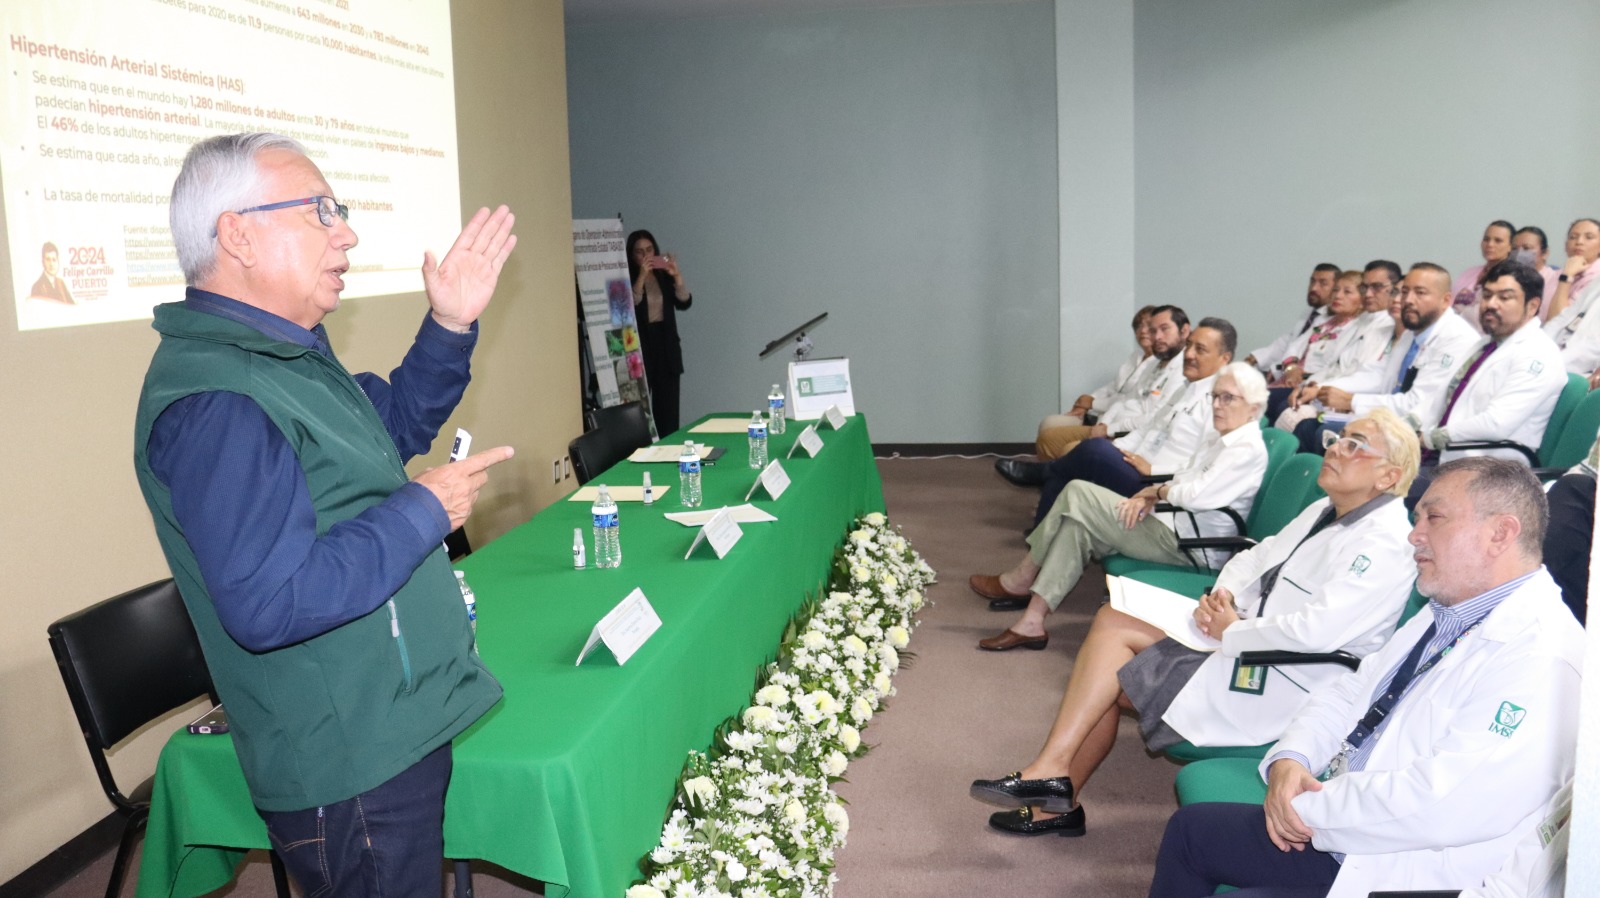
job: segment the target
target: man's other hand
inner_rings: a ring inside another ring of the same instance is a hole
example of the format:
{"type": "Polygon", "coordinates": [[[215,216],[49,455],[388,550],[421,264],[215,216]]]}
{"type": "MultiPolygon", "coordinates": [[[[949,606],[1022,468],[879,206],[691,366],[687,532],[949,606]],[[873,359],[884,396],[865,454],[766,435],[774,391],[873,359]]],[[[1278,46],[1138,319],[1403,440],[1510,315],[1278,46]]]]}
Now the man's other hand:
{"type": "Polygon", "coordinates": [[[492,297],[503,265],[516,244],[518,238],[510,232],[515,220],[507,205],[502,205],[492,212],[482,207],[467,224],[441,262],[436,262],[431,251],[425,253],[422,270],[426,292],[434,318],[442,327],[464,333],[480,315],[492,297]]]}
{"type": "Polygon", "coordinates": [[[1291,804],[1293,798],[1307,791],[1320,791],[1323,785],[1303,765],[1292,759],[1282,758],[1272,764],[1268,772],[1268,793],[1264,803],[1267,830],[1272,843],[1282,851],[1303,850],[1312,839],[1312,832],[1303,822],[1291,804]]]}

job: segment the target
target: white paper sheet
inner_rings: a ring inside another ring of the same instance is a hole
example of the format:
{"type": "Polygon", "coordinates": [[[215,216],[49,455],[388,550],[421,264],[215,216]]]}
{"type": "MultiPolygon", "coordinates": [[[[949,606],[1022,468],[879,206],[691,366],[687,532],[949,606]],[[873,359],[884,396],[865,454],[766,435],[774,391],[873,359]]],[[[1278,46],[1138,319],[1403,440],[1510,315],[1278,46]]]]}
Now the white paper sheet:
{"type": "MultiPolygon", "coordinates": [[[[775,516],[750,504],[727,507],[734,521],[741,523],[759,523],[779,520],[775,516]]],[[[686,526],[701,527],[722,509],[718,508],[666,513],[663,517],[686,526]]]]}
{"type": "Polygon", "coordinates": [[[1212,652],[1220,648],[1221,642],[1210,637],[1200,630],[1193,617],[1197,604],[1194,599],[1134,579],[1108,575],[1106,579],[1112,607],[1155,626],[1180,643],[1197,651],[1212,652]]]}
{"type": "MultiPolygon", "coordinates": [[[[606,484],[611,496],[615,502],[643,502],[643,485],[612,485],[606,484]]],[[[574,502],[593,502],[598,496],[598,484],[583,486],[573,493],[567,501],[574,502]]],[[[653,501],[658,502],[673,488],[671,484],[652,485],[653,501]]]]}
{"type": "MultiPolygon", "coordinates": [[[[637,449],[628,457],[628,461],[638,463],[676,463],[684,449],[681,443],[659,443],[654,445],[637,449]]],[[[705,444],[697,444],[697,450],[703,459],[710,448],[705,444]]]]}
{"type": "Polygon", "coordinates": [[[709,419],[691,428],[689,433],[746,433],[750,420],[747,416],[742,418],[715,418],[709,419]]]}

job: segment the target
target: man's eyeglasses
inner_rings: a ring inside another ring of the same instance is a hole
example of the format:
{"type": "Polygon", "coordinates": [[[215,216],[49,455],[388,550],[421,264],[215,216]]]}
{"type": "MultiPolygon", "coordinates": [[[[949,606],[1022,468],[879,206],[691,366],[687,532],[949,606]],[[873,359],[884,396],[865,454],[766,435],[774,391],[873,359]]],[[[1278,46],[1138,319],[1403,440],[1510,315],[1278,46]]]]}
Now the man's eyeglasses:
{"type": "Polygon", "coordinates": [[[1395,288],[1391,285],[1387,284],[1366,284],[1364,283],[1359,285],[1358,289],[1360,293],[1371,293],[1375,292],[1388,294],[1393,293],[1395,288]]]}
{"type": "Polygon", "coordinates": [[[256,206],[236,211],[238,215],[261,211],[271,211],[279,209],[314,204],[321,224],[327,227],[334,227],[335,216],[341,220],[348,221],[349,215],[348,206],[338,203],[332,196],[314,196],[303,198],[256,206]]]}
{"type": "Polygon", "coordinates": [[[1219,404],[1225,408],[1244,401],[1244,397],[1237,394],[1222,392],[1211,392],[1211,401],[1215,404],[1219,404]]]}
{"type": "Polygon", "coordinates": [[[1365,439],[1359,436],[1346,436],[1334,431],[1324,431],[1322,435],[1322,443],[1325,454],[1335,454],[1349,456],[1356,456],[1364,454],[1377,458],[1381,458],[1382,454],[1371,446],[1365,439]]]}

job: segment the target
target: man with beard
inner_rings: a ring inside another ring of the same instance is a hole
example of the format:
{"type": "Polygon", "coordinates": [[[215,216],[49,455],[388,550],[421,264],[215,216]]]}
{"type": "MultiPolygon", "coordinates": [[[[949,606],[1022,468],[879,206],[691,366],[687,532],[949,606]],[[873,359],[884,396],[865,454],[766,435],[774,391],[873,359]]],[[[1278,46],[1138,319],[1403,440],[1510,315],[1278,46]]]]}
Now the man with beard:
{"type": "Polygon", "coordinates": [[[1331,297],[1336,280],[1342,269],[1335,264],[1323,262],[1314,267],[1305,297],[1309,312],[1296,320],[1291,327],[1267,346],[1256,350],[1245,357],[1244,361],[1258,368],[1271,377],[1275,368],[1283,359],[1290,345],[1312,327],[1323,322],[1328,316],[1326,308],[1331,297]]]}
{"type": "MultiPolygon", "coordinates": [[[[1361,417],[1378,407],[1387,407],[1419,428],[1440,404],[1457,368],[1479,338],[1477,332],[1451,309],[1451,276],[1447,270],[1433,263],[1419,262],[1412,266],[1401,285],[1401,321],[1407,332],[1385,357],[1352,375],[1330,379],[1321,384],[1314,397],[1326,410],[1361,417]]],[[[1323,432],[1342,430],[1342,422],[1321,422],[1314,418],[1299,422],[1294,429],[1302,452],[1322,453],[1323,432]]]]}

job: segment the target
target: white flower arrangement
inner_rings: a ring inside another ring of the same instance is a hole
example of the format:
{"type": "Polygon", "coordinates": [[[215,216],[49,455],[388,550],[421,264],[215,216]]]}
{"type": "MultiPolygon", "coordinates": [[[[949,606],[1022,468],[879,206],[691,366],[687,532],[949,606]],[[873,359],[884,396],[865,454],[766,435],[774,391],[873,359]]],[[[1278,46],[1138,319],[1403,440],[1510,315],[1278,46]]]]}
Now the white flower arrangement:
{"type": "Polygon", "coordinates": [[[828,594],[804,608],[786,630],[776,661],[765,667],[751,705],[724,725],[712,752],[691,752],[659,844],[648,856],[648,879],[628,889],[625,898],[825,898],[832,895],[834,855],[850,829],[848,815],[831,786],[842,778],[849,760],[864,753],[860,730],[894,693],[891,677],[898,670],[934,572],[880,512],[860,517],[837,552],[828,594]]]}

